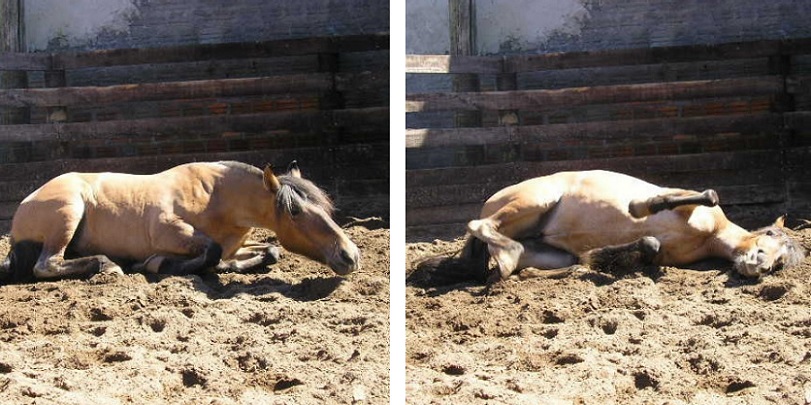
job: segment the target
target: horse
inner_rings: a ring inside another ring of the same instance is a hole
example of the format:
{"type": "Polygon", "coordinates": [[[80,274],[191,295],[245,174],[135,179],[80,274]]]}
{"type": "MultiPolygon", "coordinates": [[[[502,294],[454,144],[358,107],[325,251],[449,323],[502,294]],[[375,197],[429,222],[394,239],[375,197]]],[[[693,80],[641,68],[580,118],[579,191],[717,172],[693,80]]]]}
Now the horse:
{"type": "Polygon", "coordinates": [[[600,271],[612,272],[635,266],[684,266],[709,258],[721,258],[732,262],[737,273],[746,278],[759,278],[779,268],[795,266],[805,258],[806,253],[800,243],[789,236],[784,225],[785,216],[780,217],[769,226],[750,232],[730,221],[719,206],[719,195],[713,190],[698,191],[661,187],[627,175],[609,171],[596,170],[561,172],[524,181],[499,190],[484,203],[479,218],[467,223],[468,238],[460,253],[454,257],[435,257],[421,263],[414,277],[432,277],[446,281],[461,277],[491,283],[508,278],[515,271],[530,268],[546,270],[567,268],[581,263],[600,271]],[[496,260],[497,270],[489,274],[490,257],[496,260]]]}
{"type": "Polygon", "coordinates": [[[117,173],[66,173],[52,179],[24,199],[13,216],[10,236],[12,247],[5,261],[0,264],[0,280],[16,283],[90,275],[101,272],[122,273],[119,263],[127,263],[134,271],[178,275],[196,274],[208,269],[219,271],[242,271],[278,262],[280,251],[278,247],[248,240],[251,231],[255,226],[272,230],[282,248],[327,265],[337,274],[346,275],[360,268],[361,255],[358,248],[332,219],[333,205],[326,193],[310,181],[303,178],[296,162],[290,164],[286,174],[276,175],[269,164],[263,169],[239,162],[222,161],[183,164],[156,174],[140,175],[117,173]]]}

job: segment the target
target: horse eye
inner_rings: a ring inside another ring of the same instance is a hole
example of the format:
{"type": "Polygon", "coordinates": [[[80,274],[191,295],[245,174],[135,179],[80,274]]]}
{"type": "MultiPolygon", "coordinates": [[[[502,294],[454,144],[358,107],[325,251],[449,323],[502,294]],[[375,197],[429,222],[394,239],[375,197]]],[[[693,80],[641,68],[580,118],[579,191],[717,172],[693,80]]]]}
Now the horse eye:
{"type": "Polygon", "coordinates": [[[289,211],[292,217],[295,217],[299,215],[302,211],[300,205],[296,204],[292,204],[290,207],[289,211]]]}
{"type": "Polygon", "coordinates": [[[771,230],[767,230],[766,233],[767,236],[775,236],[775,233],[771,230]]]}

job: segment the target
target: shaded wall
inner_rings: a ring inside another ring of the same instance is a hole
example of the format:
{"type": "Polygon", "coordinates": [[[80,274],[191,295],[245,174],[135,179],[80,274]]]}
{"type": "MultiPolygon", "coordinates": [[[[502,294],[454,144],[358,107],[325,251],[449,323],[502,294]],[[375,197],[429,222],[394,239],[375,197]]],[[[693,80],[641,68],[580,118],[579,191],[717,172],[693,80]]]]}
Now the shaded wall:
{"type": "MultiPolygon", "coordinates": [[[[476,0],[478,52],[482,55],[500,53],[566,51],[699,44],[708,44],[765,39],[781,39],[811,36],[811,24],[806,23],[811,12],[811,2],[796,0],[574,0],[516,0],[508,2],[492,0],[476,0]]],[[[407,7],[407,53],[442,54],[448,52],[447,27],[447,0],[409,0],[407,7]]]]}
{"type": "Polygon", "coordinates": [[[388,32],[389,14],[389,2],[385,0],[242,0],[238,1],[220,0],[73,0],[69,2],[58,0],[25,0],[26,45],[29,51],[75,48],[79,49],[122,48],[284,39],[319,36],[347,35],[388,32]]]}

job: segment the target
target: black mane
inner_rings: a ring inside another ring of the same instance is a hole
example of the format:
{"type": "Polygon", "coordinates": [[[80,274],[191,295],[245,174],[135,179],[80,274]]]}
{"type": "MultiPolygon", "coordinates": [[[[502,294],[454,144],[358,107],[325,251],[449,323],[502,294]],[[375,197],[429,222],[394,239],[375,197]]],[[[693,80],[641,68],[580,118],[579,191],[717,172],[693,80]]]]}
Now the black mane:
{"type": "Polygon", "coordinates": [[[289,214],[299,210],[302,202],[313,204],[321,208],[331,216],[334,210],[332,202],[325,192],[310,181],[305,179],[288,175],[281,175],[277,177],[281,185],[276,194],[277,207],[282,209],[289,214]]]}
{"type": "MultiPolygon", "coordinates": [[[[331,216],[334,211],[334,207],[332,201],[324,191],[309,180],[285,174],[276,176],[280,183],[280,188],[276,194],[276,201],[277,207],[289,214],[300,210],[302,203],[311,203],[321,208],[331,216]]],[[[263,176],[263,171],[256,167],[245,163],[234,161],[224,161],[219,163],[229,168],[245,171],[260,178],[260,180],[263,176]]]]}

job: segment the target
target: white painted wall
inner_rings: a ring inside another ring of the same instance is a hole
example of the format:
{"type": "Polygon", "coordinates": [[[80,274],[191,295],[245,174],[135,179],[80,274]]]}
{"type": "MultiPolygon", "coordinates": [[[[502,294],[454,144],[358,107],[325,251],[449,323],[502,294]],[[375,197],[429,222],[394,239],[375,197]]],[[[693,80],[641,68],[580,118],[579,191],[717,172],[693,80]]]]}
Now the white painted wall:
{"type": "MultiPolygon", "coordinates": [[[[811,33],[808,17],[811,13],[811,1],[804,0],[525,0],[475,0],[477,20],[477,50],[480,55],[503,53],[540,53],[554,51],[570,51],[718,43],[755,40],[810,37],[811,33]]],[[[446,54],[449,48],[448,15],[448,0],[407,0],[407,52],[418,54],[446,54]]]]}
{"type": "Polygon", "coordinates": [[[448,5],[448,0],[406,0],[406,54],[448,54],[450,47],[448,5]]]}
{"type": "Polygon", "coordinates": [[[501,0],[476,0],[477,22],[477,47],[481,55],[530,49],[536,44],[545,42],[552,35],[578,36],[585,20],[588,16],[588,12],[580,0],[515,0],[508,2],[501,0]]]}
{"type": "Polygon", "coordinates": [[[24,5],[26,34],[26,44],[28,51],[46,50],[50,41],[58,41],[63,46],[78,46],[91,41],[104,30],[111,32],[126,32],[129,28],[129,18],[138,12],[133,0],[77,0],[63,1],[41,0],[26,0],[24,5]]]}

